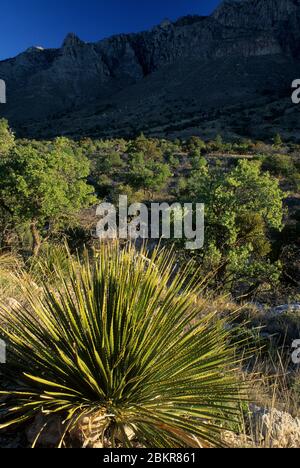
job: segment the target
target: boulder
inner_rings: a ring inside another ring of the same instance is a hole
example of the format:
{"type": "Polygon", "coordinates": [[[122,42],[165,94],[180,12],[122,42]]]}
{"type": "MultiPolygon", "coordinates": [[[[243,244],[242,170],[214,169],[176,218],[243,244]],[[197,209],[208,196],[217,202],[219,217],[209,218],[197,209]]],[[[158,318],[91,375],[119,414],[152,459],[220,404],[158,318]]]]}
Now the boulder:
{"type": "Polygon", "coordinates": [[[300,418],[294,418],[288,413],[280,411],[276,409],[267,409],[252,405],[251,410],[251,421],[253,429],[253,433],[257,444],[261,444],[262,439],[268,447],[275,448],[300,448],[300,418]]]}

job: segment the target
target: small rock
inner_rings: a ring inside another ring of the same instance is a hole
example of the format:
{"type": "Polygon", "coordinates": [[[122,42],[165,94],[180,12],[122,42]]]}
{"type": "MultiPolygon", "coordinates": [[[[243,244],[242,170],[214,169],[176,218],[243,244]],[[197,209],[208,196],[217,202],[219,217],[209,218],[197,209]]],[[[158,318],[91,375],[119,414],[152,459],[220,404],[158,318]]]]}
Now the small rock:
{"type": "Polygon", "coordinates": [[[228,431],[227,431],[222,434],[222,439],[226,445],[230,448],[254,448],[255,446],[254,442],[252,441],[250,437],[248,437],[245,435],[238,435],[232,432],[228,431]]]}
{"type": "Polygon", "coordinates": [[[284,314],[287,312],[299,312],[300,314],[300,303],[296,303],[292,304],[287,304],[276,307],[270,310],[269,315],[271,317],[276,317],[284,314]]]}

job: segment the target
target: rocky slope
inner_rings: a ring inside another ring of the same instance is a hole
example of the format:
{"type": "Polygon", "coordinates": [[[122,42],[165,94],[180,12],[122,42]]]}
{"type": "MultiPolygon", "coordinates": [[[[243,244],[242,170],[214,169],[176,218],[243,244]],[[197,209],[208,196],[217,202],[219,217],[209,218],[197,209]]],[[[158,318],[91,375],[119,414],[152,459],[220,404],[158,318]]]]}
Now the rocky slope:
{"type": "Polygon", "coordinates": [[[225,0],[210,17],[193,16],[182,18],[173,23],[165,21],[151,30],[137,34],[119,35],[94,43],[85,43],[73,34],[67,36],[60,49],[31,48],[14,58],[0,62],[0,78],[6,80],[8,103],[0,107],[1,115],[7,117],[19,135],[33,137],[51,137],[59,134],[100,136],[131,135],[141,132],[172,137],[194,134],[210,137],[216,134],[250,136],[266,139],[280,130],[285,136],[296,139],[300,136],[299,106],[291,105],[291,82],[300,75],[300,0],[225,0]]]}

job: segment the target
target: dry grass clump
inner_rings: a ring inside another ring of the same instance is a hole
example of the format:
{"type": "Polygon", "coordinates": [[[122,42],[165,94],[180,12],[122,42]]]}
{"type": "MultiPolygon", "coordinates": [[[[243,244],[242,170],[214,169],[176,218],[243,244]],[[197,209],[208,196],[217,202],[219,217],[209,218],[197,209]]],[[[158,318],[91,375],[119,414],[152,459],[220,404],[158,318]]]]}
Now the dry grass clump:
{"type": "Polygon", "coordinates": [[[233,448],[300,448],[300,371],[299,366],[293,366],[289,355],[286,349],[276,351],[271,349],[268,353],[258,350],[255,361],[250,361],[248,371],[243,367],[240,371],[241,378],[247,379],[250,383],[249,401],[253,403],[244,408],[244,420],[242,433],[224,432],[224,442],[233,448]]]}
{"type": "Polygon", "coordinates": [[[11,253],[0,253],[0,301],[14,300],[18,300],[20,297],[20,291],[18,287],[18,283],[16,278],[16,274],[21,271],[24,266],[24,263],[21,257],[15,254],[11,253]]]}

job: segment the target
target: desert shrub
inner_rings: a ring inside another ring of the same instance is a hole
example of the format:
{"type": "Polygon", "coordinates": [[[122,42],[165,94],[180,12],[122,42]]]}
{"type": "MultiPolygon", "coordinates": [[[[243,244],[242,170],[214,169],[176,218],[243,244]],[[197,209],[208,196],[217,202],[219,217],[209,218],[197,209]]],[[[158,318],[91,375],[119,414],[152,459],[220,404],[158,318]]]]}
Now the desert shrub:
{"type": "Polygon", "coordinates": [[[192,137],[190,137],[185,146],[186,150],[189,152],[199,151],[199,153],[204,150],[206,149],[206,145],[204,141],[198,137],[194,136],[192,137]]]}
{"type": "Polygon", "coordinates": [[[127,196],[128,198],[128,202],[129,204],[136,203],[140,203],[144,201],[145,195],[143,191],[139,191],[134,189],[129,185],[123,184],[118,185],[120,186],[115,187],[115,188],[110,194],[110,200],[117,205],[119,202],[119,197],[122,196],[127,196]]]}
{"type": "Polygon", "coordinates": [[[295,171],[295,166],[293,160],[290,155],[284,154],[270,154],[264,158],[263,165],[263,169],[268,171],[277,176],[281,176],[288,177],[292,175],[295,171]]]}
{"type": "Polygon", "coordinates": [[[96,201],[91,188],[86,182],[90,169],[89,161],[74,146],[74,142],[65,138],[58,138],[50,144],[33,144],[27,143],[19,144],[12,148],[4,158],[0,158],[0,203],[15,230],[26,225],[30,228],[32,239],[32,254],[37,255],[44,239],[49,237],[61,229],[76,225],[78,220],[78,214],[82,209],[87,208],[96,201]]]}
{"type": "Polygon", "coordinates": [[[15,139],[13,133],[9,128],[8,123],[5,119],[0,119],[0,153],[1,157],[6,156],[8,152],[12,149],[15,144],[15,139]]]}
{"type": "Polygon", "coordinates": [[[220,432],[238,421],[240,412],[240,399],[244,393],[236,373],[234,350],[229,344],[230,331],[221,320],[216,320],[215,314],[203,315],[194,295],[200,293],[196,276],[190,276],[191,264],[180,271],[176,270],[175,258],[172,253],[155,251],[149,260],[145,250],[138,252],[131,245],[121,250],[119,245],[103,245],[93,260],[86,255],[79,271],[78,262],[69,257],[69,273],[59,272],[61,280],[55,290],[45,283],[42,294],[37,295],[26,283],[22,284],[27,307],[17,312],[1,306],[0,317],[4,322],[0,330],[9,344],[9,362],[18,383],[13,390],[1,392],[6,398],[2,408],[0,429],[31,421],[37,414],[45,417],[44,429],[53,416],[61,417],[63,424],[62,446],[67,433],[79,427],[84,418],[89,418],[91,431],[95,442],[95,433],[104,446],[115,447],[121,438],[122,445],[131,446],[128,435],[129,429],[144,446],[162,448],[207,445],[222,445],[220,432]],[[97,426],[93,428],[93,421],[97,421],[97,426]]]}
{"type": "Polygon", "coordinates": [[[271,262],[270,255],[272,248],[270,240],[273,232],[279,232],[283,226],[283,206],[284,192],[280,189],[278,180],[263,172],[259,162],[240,160],[234,168],[229,171],[219,167],[212,167],[203,165],[201,169],[194,170],[181,190],[182,199],[205,203],[205,248],[197,254],[205,272],[216,271],[215,279],[219,285],[232,291],[242,290],[247,294],[252,292],[265,283],[274,285],[278,282],[280,275],[280,264],[276,262],[271,262]]]}
{"type": "Polygon", "coordinates": [[[127,176],[127,183],[136,190],[143,190],[151,195],[155,192],[165,189],[168,182],[172,175],[168,164],[158,162],[151,160],[147,160],[143,153],[130,154],[129,172],[127,176]]]}

